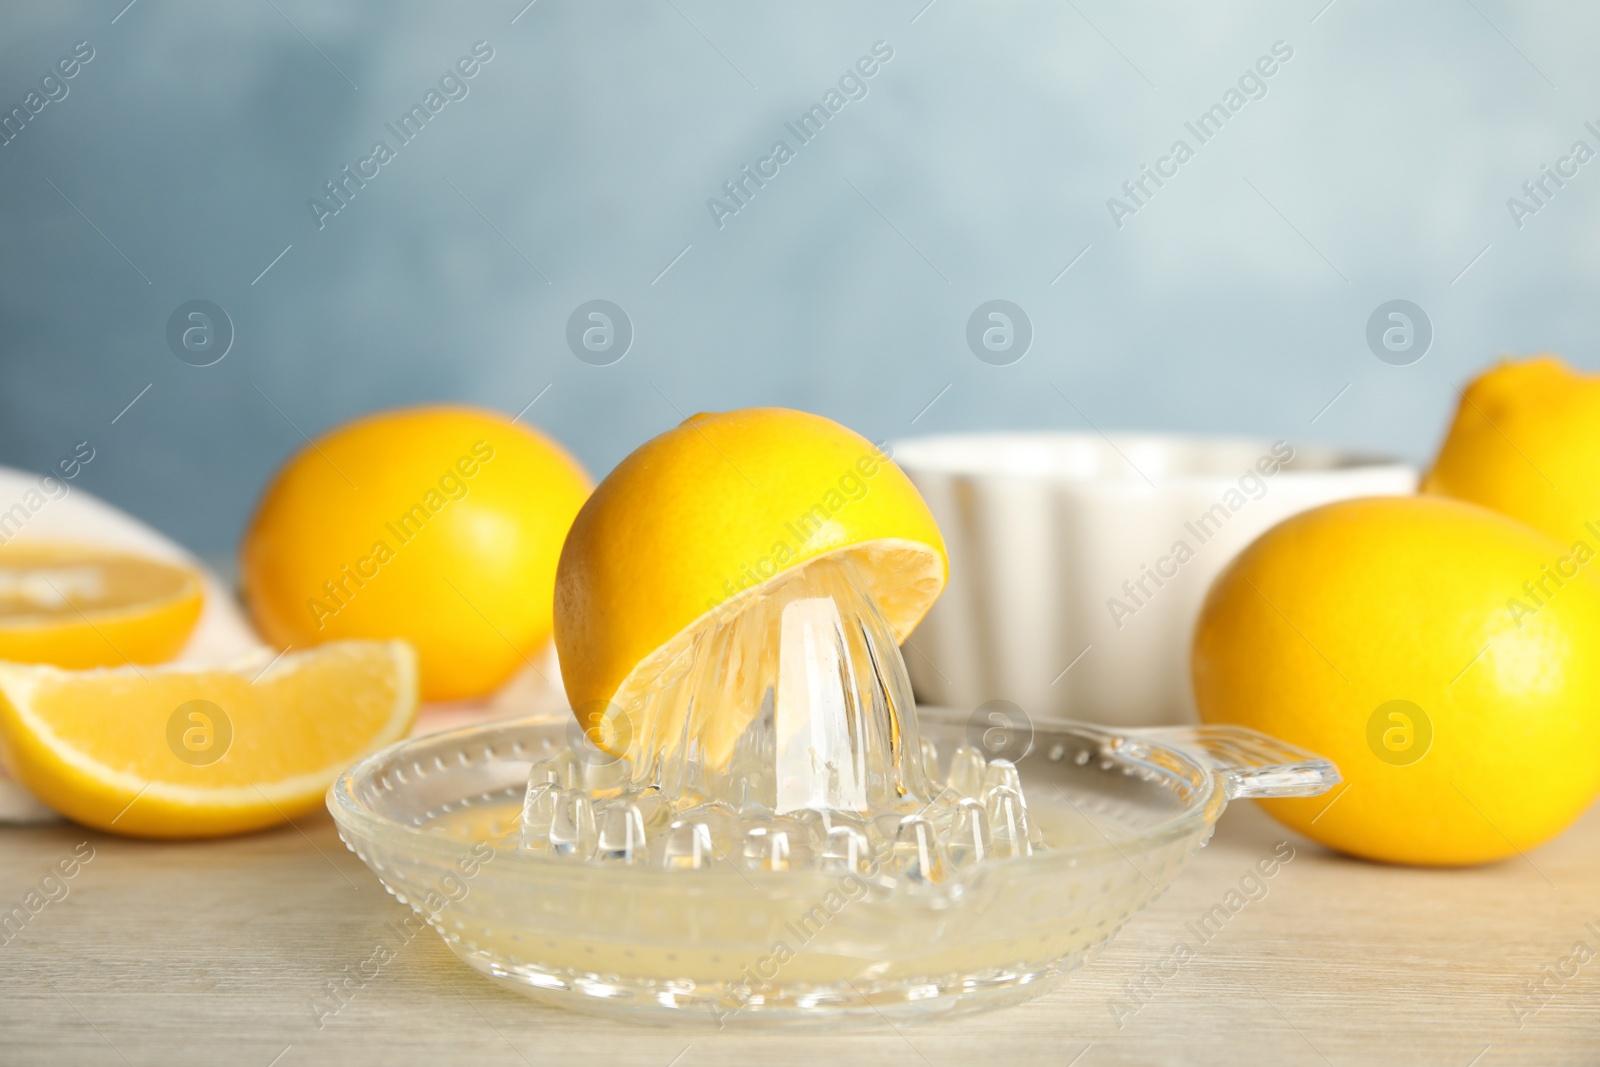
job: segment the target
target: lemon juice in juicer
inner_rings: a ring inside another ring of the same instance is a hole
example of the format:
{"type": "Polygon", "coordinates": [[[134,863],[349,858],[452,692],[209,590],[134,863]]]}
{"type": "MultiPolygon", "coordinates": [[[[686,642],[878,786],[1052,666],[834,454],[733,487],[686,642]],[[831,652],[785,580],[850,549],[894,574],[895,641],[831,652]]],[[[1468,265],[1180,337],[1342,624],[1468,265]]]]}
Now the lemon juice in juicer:
{"type": "Polygon", "coordinates": [[[626,457],[582,508],[564,545],[556,585],[555,637],[574,720],[497,723],[436,735],[380,753],[341,778],[329,795],[345,841],[472,966],[548,1001],[643,1021],[713,1025],[831,1025],[838,1020],[913,1019],[1025,1000],[1080,962],[1176,875],[1232,796],[1309,795],[1338,781],[1330,763],[1251,731],[1224,727],[1119,733],[1062,721],[1007,733],[1002,751],[988,750],[967,717],[927,708],[919,721],[899,647],[946,584],[947,562],[940,534],[915,487],[879,448],[826,418],[782,408],[694,416],[626,457]]]}

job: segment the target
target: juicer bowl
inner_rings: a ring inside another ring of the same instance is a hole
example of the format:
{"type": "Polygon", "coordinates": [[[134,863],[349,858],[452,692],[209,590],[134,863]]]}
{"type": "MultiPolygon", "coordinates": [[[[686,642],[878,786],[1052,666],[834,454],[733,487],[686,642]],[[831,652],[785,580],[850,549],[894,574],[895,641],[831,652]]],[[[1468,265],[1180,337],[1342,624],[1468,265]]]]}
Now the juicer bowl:
{"type": "MultiPolygon", "coordinates": [[[[480,725],[406,741],[368,758],[338,778],[327,798],[343,841],[466,962],[488,976],[551,1004],[639,1023],[709,1027],[829,1027],[911,1022],[1029,1000],[1093,956],[1137,911],[1169,887],[1233,797],[1314,796],[1340,781],[1331,762],[1249,729],[1224,726],[1122,730],[1063,720],[1034,722],[1032,741],[1017,764],[1029,810],[1048,846],[1032,855],[990,860],[933,882],[890,875],[873,860],[864,872],[745,870],[726,857],[707,869],[686,870],[563,859],[520,847],[520,817],[530,766],[567,748],[568,718],[535,718],[480,725]]],[[[919,708],[921,728],[945,758],[969,736],[969,714],[948,709],[919,708]]]]}

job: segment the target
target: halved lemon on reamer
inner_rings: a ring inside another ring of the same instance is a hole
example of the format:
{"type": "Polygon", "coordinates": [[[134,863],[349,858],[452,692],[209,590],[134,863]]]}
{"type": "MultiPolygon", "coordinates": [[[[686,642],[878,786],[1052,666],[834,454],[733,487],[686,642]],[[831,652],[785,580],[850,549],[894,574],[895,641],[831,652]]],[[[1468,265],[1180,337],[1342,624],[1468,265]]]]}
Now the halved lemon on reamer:
{"type": "Polygon", "coordinates": [[[319,807],[328,785],[352,762],[406,735],[416,717],[418,685],[415,653],[404,642],[335,642],[272,660],[268,653],[226,668],[134,667],[69,672],[55,667],[0,663],[0,741],[7,771],[42,802],[80,823],[114,833],[157,838],[203,837],[237,833],[274,825],[319,807]]]}
{"type": "MultiPolygon", "coordinates": [[[[605,478],[580,511],[563,546],[556,579],[555,636],[566,691],[580,723],[603,748],[617,731],[607,718],[623,715],[630,735],[643,736],[651,729],[649,695],[705,628],[744,598],[757,596],[769,583],[820,557],[844,557],[854,564],[898,641],[903,643],[941,592],[949,575],[946,549],[935,521],[913,484],[882,450],[858,434],[820,415],[780,408],[756,408],[694,416],[634,450],[605,478]]],[[[725,752],[746,724],[733,710],[705,742],[713,754],[725,752]]]]}

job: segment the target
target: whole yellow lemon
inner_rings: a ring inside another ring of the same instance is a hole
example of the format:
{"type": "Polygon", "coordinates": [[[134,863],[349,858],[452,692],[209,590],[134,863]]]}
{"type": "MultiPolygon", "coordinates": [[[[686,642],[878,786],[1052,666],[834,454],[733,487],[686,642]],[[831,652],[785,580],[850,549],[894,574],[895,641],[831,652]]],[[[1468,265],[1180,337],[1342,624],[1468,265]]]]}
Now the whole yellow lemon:
{"type": "Polygon", "coordinates": [[[1423,481],[1423,491],[1479,503],[1545,531],[1570,546],[1581,539],[1600,547],[1600,375],[1578,373],[1556,356],[1544,355],[1519,362],[1504,362],[1477,378],[1464,392],[1457,414],[1434,464],[1423,481]]]}
{"type": "Polygon", "coordinates": [[[485,695],[503,684],[551,635],[556,565],[565,534],[592,486],[580,464],[553,440],[496,412],[458,406],[434,406],[385,412],[337,428],[300,451],[274,477],[249,525],[241,550],[241,581],[252,619],[269,642],[298,647],[339,639],[404,639],[418,652],[423,699],[445,700],[485,695]]]}
{"type": "Polygon", "coordinates": [[[1278,821],[1330,847],[1375,860],[1428,865],[1463,865],[1499,859],[1542,843],[1569,825],[1600,793],[1600,585],[1594,551],[1576,559],[1564,544],[1478,505],[1425,496],[1361,499],[1335,503],[1290,518],[1257,539],[1217,578],[1204,603],[1193,646],[1192,677],[1202,719],[1254,727],[1334,759],[1348,785],[1324,797],[1263,802],[1278,821]]]}

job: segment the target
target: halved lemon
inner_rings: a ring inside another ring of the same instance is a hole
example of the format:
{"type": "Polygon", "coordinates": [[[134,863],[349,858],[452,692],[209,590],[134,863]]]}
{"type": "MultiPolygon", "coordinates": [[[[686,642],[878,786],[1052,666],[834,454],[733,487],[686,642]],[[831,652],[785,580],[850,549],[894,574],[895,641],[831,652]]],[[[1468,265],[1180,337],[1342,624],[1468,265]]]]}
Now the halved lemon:
{"type": "Polygon", "coordinates": [[[29,542],[0,545],[0,660],[47,664],[76,669],[135,663],[157,663],[172,659],[182,649],[200,614],[203,597],[199,576],[189,568],[94,546],[29,542]]]}
{"type": "Polygon", "coordinates": [[[405,642],[336,642],[269,662],[266,654],[228,668],[204,669],[125,667],[75,672],[53,667],[0,663],[0,739],[6,770],[39,799],[68,817],[95,828],[133,836],[167,838],[218,836],[271,826],[318,807],[329,784],[353,761],[406,735],[417,713],[416,655],[405,642]]]}
{"type": "MultiPolygon", "coordinates": [[[[936,523],[914,486],[884,451],[853,431],[822,416],[778,407],[695,415],[632,452],[604,479],[580,511],[564,543],[556,578],[555,635],[566,691],[581,725],[602,747],[611,747],[615,714],[626,716],[625,732],[644,737],[650,725],[648,695],[706,625],[791,571],[821,557],[848,556],[900,642],[905,640],[944,588],[949,570],[945,547],[936,523]]],[[[743,725],[732,708],[719,736],[702,738],[713,753],[728,747],[743,725]]]]}

